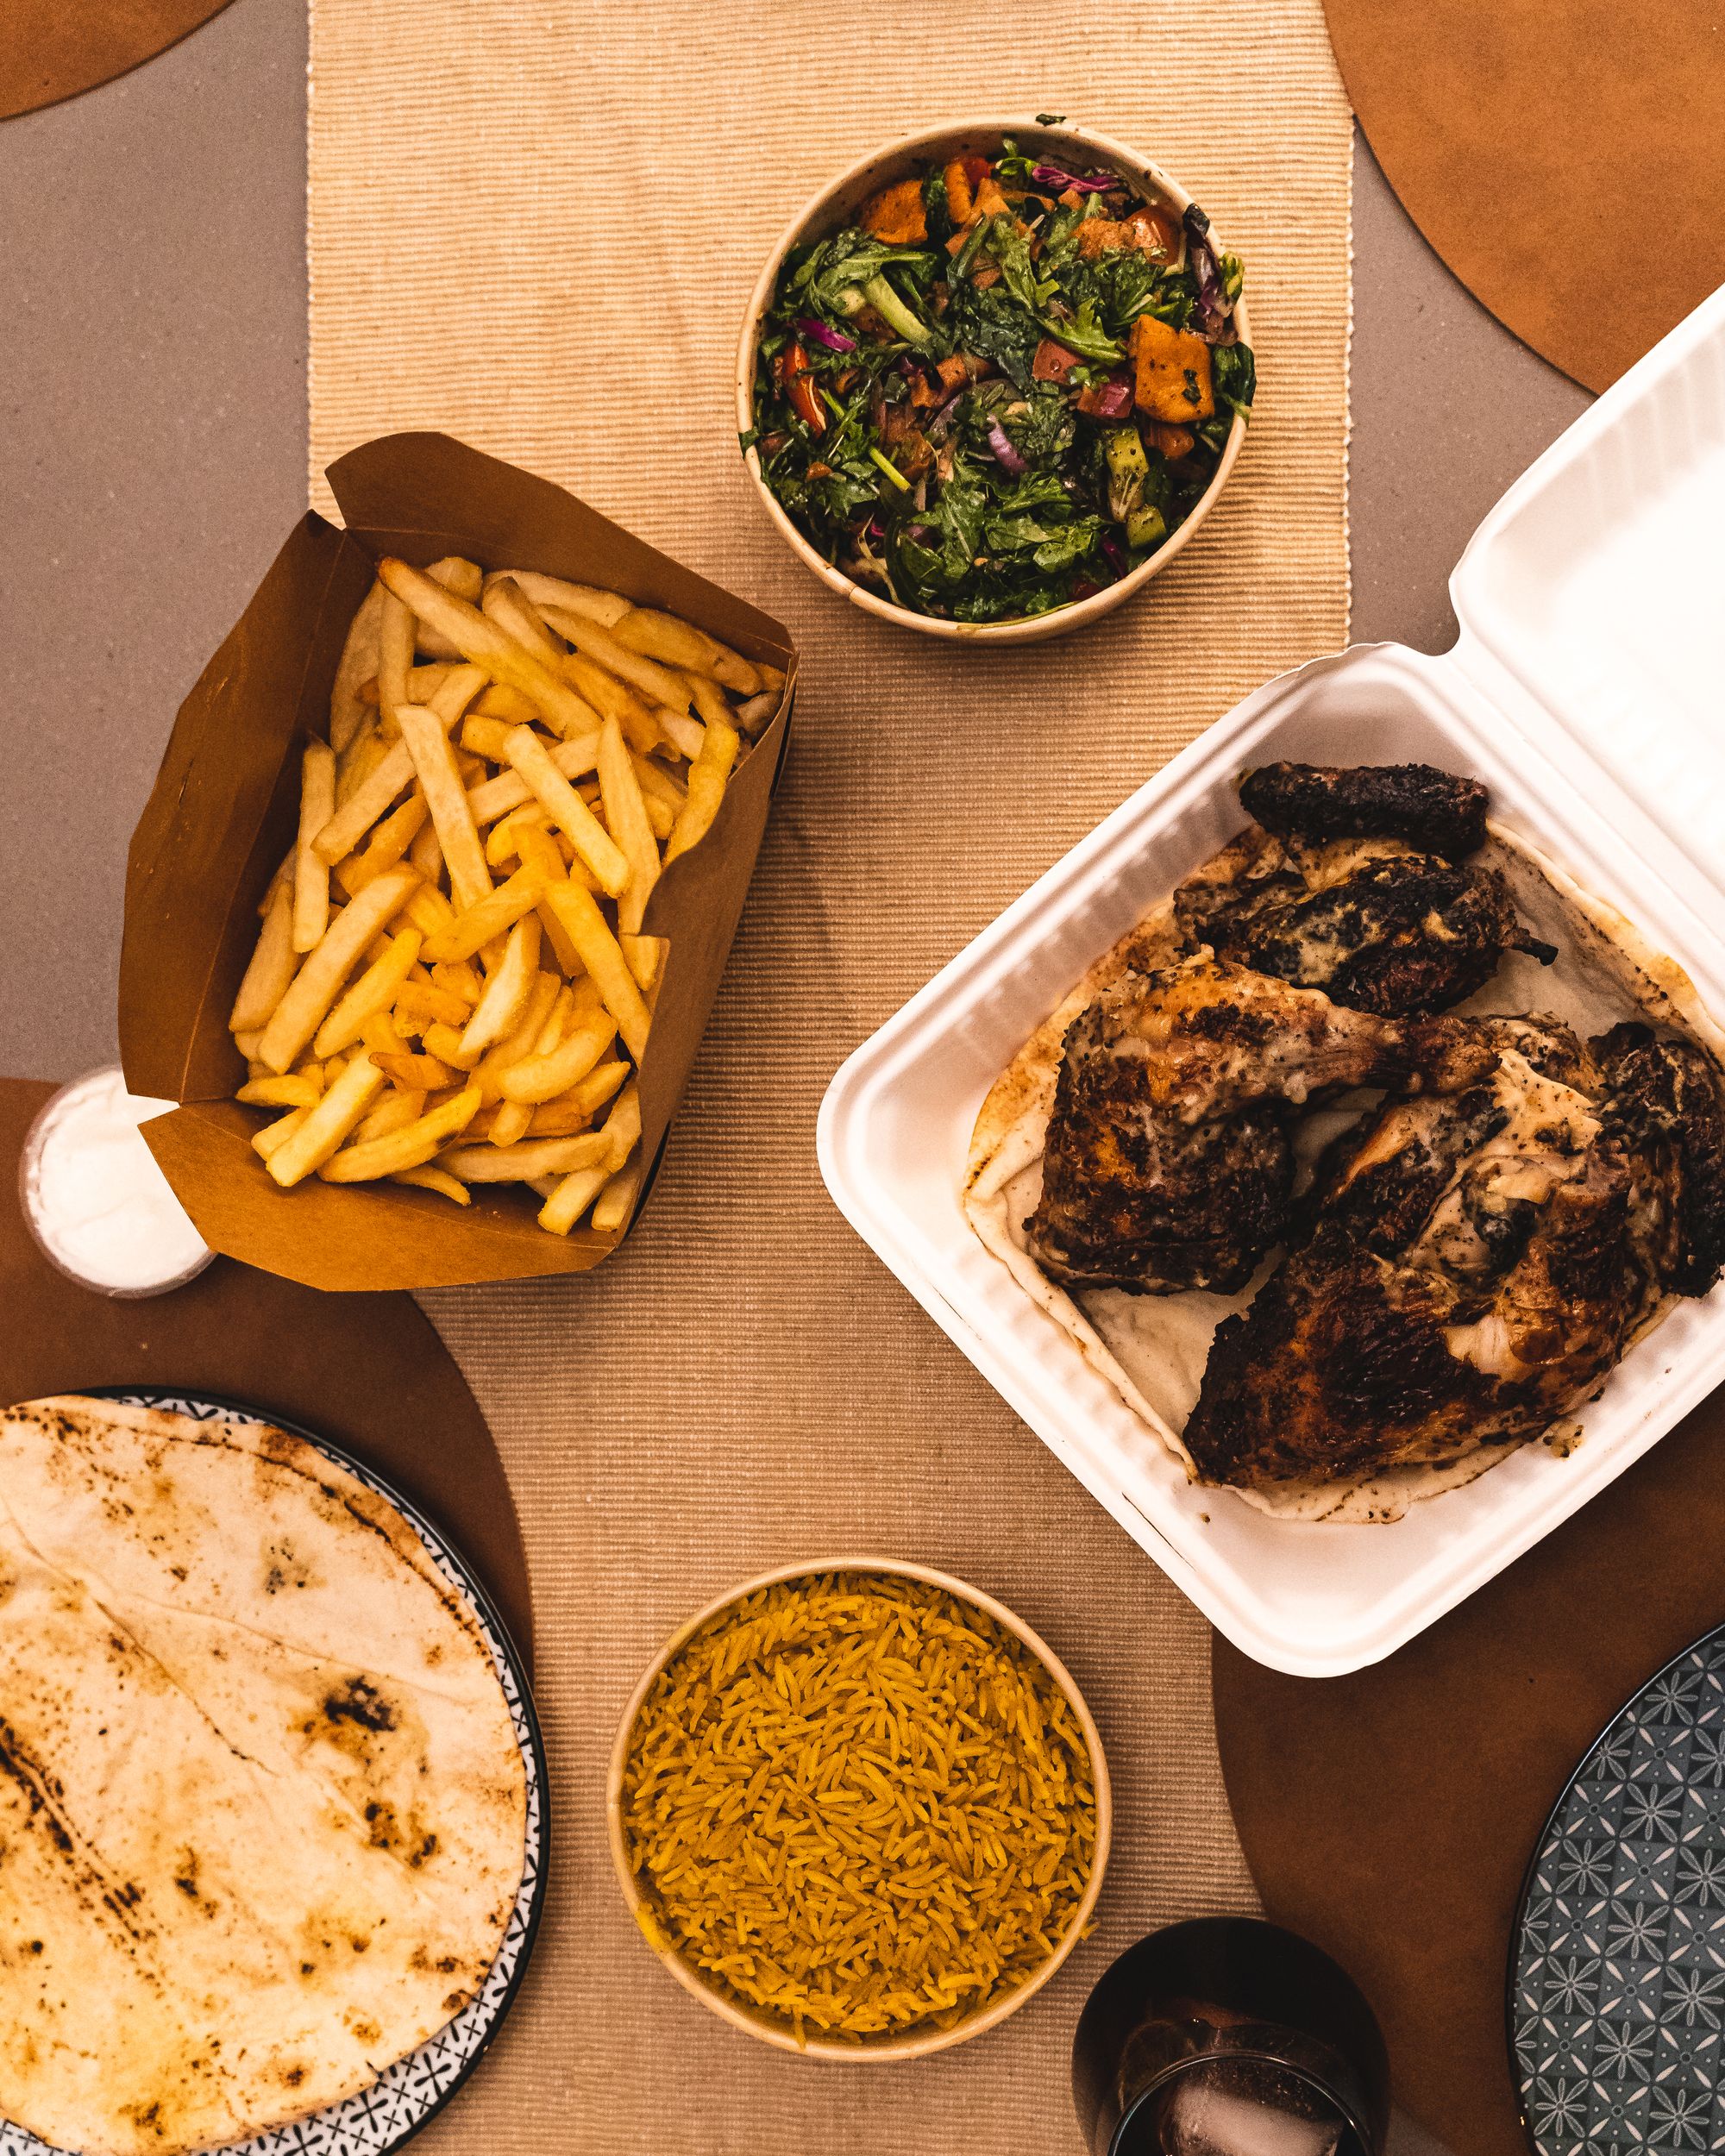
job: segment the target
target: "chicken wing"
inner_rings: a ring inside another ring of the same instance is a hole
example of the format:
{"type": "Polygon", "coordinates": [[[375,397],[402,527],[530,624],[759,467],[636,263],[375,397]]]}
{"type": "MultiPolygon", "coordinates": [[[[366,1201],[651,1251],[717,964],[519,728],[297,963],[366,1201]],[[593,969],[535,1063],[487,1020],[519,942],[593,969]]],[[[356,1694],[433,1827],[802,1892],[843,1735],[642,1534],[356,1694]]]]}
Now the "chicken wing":
{"type": "Polygon", "coordinates": [[[1276,763],[1253,772],[1240,787],[1242,802],[1258,820],[1180,886],[1174,897],[1177,918],[1187,934],[1225,956],[1366,1011],[1396,1016],[1445,1009],[1484,985],[1507,949],[1522,950],[1549,964],[1557,953],[1521,927],[1508,886],[1497,871],[1465,861],[1484,839],[1485,788],[1426,765],[1365,766],[1343,769],[1276,763]]]}

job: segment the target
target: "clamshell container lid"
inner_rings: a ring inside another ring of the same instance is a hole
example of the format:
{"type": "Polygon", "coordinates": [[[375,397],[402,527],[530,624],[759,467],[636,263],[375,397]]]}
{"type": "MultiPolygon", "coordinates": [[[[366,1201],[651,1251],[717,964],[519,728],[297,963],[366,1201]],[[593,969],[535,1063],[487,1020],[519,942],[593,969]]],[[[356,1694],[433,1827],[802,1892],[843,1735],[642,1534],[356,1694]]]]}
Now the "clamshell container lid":
{"type": "Polygon", "coordinates": [[[1518,724],[1562,761],[1561,736],[1607,772],[1647,821],[1637,839],[1645,850],[1676,847],[1684,862],[1660,863],[1703,912],[1725,898],[1725,286],[1721,287],[1584,413],[1502,497],[1480,525],[1450,581],[1462,635],[1452,658],[1518,724]]]}

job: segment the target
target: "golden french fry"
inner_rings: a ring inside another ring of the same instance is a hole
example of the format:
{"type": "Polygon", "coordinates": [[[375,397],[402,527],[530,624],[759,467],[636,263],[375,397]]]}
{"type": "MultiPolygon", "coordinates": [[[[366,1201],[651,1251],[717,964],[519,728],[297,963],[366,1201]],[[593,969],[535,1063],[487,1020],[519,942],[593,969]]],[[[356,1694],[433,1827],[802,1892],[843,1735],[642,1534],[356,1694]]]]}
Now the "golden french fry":
{"type": "Polygon", "coordinates": [[[302,757],[301,803],[294,870],[293,949],[303,954],[314,949],[324,932],[329,919],[329,879],[327,864],[313,852],[313,843],[334,814],[336,766],[334,753],[327,743],[314,739],[307,743],[302,757]]]}
{"type": "Polygon", "coordinates": [[[668,837],[675,824],[675,812],[655,795],[646,794],[643,789],[643,799],[648,824],[656,843],[662,843],[668,837]]]}
{"type": "Polygon", "coordinates": [[[705,743],[688,774],[688,798],[667,843],[664,857],[667,865],[698,843],[714,821],[740,746],[740,737],[733,727],[709,722],[705,743]]]}
{"type": "Polygon", "coordinates": [[[588,708],[567,684],[489,617],[400,561],[386,557],[380,565],[380,574],[386,586],[430,625],[441,630],[468,661],[528,696],[561,732],[570,734],[591,730],[592,718],[588,708]]]}
{"type": "Polygon", "coordinates": [[[332,866],[344,859],[370,829],[390,809],[398,794],[411,784],[415,774],[411,756],[404,742],[398,740],[384,751],[374,767],[359,781],[319,831],[313,845],[318,857],[332,866]]]}
{"type": "MultiPolygon", "coordinates": [[[[477,604],[483,586],[483,573],[476,565],[456,556],[443,558],[429,565],[423,573],[467,602],[477,604]]],[[[461,655],[448,638],[425,623],[416,623],[416,640],[418,649],[440,659],[456,660],[461,655]]]]}
{"type": "Polygon", "coordinates": [[[488,1142],[498,1146],[511,1145],[525,1138],[530,1130],[534,1112],[530,1105],[506,1100],[497,1104],[487,1135],[488,1142]]]}
{"type": "Polygon", "coordinates": [[[549,821],[548,812],[536,799],[511,811],[493,825],[485,842],[487,863],[493,868],[502,868],[510,861],[518,858],[518,833],[522,829],[545,829],[549,821]]]}
{"type": "Polygon", "coordinates": [[[381,584],[374,581],[351,623],[336,670],[330,697],[329,743],[339,756],[350,745],[367,716],[367,707],[360,694],[361,686],[378,672],[380,625],[385,593],[381,584]]]}
{"type": "Polygon", "coordinates": [[[411,610],[397,595],[386,590],[380,617],[378,686],[380,710],[386,720],[392,723],[398,707],[408,700],[407,679],[414,661],[415,625],[411,610]]]}
{"type": "Polygon", "coordinates": [[[463,1206],[471,1205],[471,1195],[466,1186],[443,1170],[430,1165],[396,1171],[389,1179],[392,1181],[434,1191],[463,1206]]]}
{"type": "MultiPolygon", "coordinates": [[[[530,787],[518,773],[511,768],[500,773],[468,790],[468,805],[477,824],[486,824],[534,799],[530,787]]],[[[599,736],[596,730],[554,744],[547,750],[554,765],[566,779],[574,780],[595,770],[599,736]]]]}
{"type": "Polygon", "coordinates": [[[631,758],[644,795],[650,800],[656,800],[675,814],[680,813],[687,799],[687,787],[660,762],[649,755],[634,752],[631,758]]]}
{"type": "Polygon", "coordinates": [[[439,1021],[434,1021],[423,1031],[423,1044],[425,1055],[455,1069],[452,1059],[460,1053],[461,1028],[439,1021]]]}
{"type": "Polygon", "coordinates": [[[312,1045],[314,1054],[323,1057],[347,1050],[362,1037],[367,1019],[387,1010],[419,955],[423,939],[420,931],[410,926],[393,936],[386,950],[337,1001],[316,1033],[312,1045]]]}
{"type": "MultiPolygon", "coordinates": [[[[616,717],[632,746],[648,752],[659,742],[660,731],[649,705],[630,687],[595,662],[576,651],[564,655],[561,663],[561,675],[575,687],[599,718],[616,717]]],[[[567,617],[561,623],[554,609],[546,617],[561,634],[567,617]]]]}
{"type": "Polygon", "coordinates": [[[452,726],[486,686],[488,677],[482,667],[466,663],[448,668],[445,680],[429,699],[423,699],[436,714],[446,729],[452,726]]]}
{"type": "Polygon", "coordinates": [[[660,871],[659,852],[637,775],[617,719],[607,719],[602,728],[597,768],[607,830],[629,864],[628,882],[618,897],[618,923],[622,934],[638,935],[650,894],[660,871]]]}
{"type": "Polygon", "coordinates": [[[492,886],[478,833],[443,724],[436,713],[426,707],[404,704],[398,714],[404,740],[430,807],[431,820],[448,869],[452,898],[460,909],[470,908],[492,892],[492,886]]]}
{"type": "MultiPolygon", "coordinates": [[[[234,1037],[235,1046],[241,1055],[250,1062],[255,1059],[257,1046],[261,1038],[261,1028],[235,1033],[234,1037]]],[[[260,1064],[253,1075],[268,1075],[260,1064]]]]}
{"type": "Polygon", "coordinates": [[[423,883],[415,874],[417,887],[404,909],[412,924],[421,930],[428,942],[453,925],[457,917],[453,905],[442,892],[423,883]]]}
{"type": "Polygon", "coordinates": [[[285,1189],[324,1164],[369,1109],[385,1083],[384,1074],[363,1056],[348,1062],[317,1105],[305,1112],[306,1119],[269,1157],[266,1164],[272,1177],[285,1189]]]}
{"type": "Polygon", "coordinates": [[[564,652],[552,638],[539,614],[528,605],[517,584],[505,577],[489,580],[481,605],[483,612],[554,674],[560,671],[564,652]]]}
{"type": "Polygon", "coordinates": [[[613,1172],[622,1168],[638,1143],[643,1131],[638,1083],[631,1081],[618,1095],[602,1131],[610,1146],[610,1164],[613,1172]]]}
{"type": "Polygon", "coordinates": [[[669,947],[668,940],[662,937],[620,933],[618,943],[629,967],[643,994],[650,999],[660,979],[669,947]]]}
{"type": "Polygon", "coordinates": [[[524,1056],[531,1053],[544,1022],[556,1001],[561,984],[551,975],[542,972],[535,983],[527,1006],[514,1031],[486,1054],[471,1076],[480,1087],[488,1106],[500,1100],[500,1081],[505,1073],[524,1056]]]}
{"type": "Polygon", "coordinates": [[[660,704],[653,707],[651,716],[659,734],[678,755],[693,762],[699,755],[706,738],[706,726],[702,722],[660,704]]]}
{"type": "Polygon", "coordinates": [[[462,1132],[481,1105],[479,1088],[472,1086],[400,1129],[337,1152],[319,1167],[323,1179],[338,1183],[373,1180],[427,1164],[442,1147],[462,1132]]]}
{"type": "Polygon", "coordinates": [[[608,1144],[602,1132],[589,1132],[567,1138],[530,1141],[513,1146],[467,1145],[442,1154],[437,1163],[465,1182],[522,1181],[543,1175],[566,1174],[607,1157],[608,1144]]]}
{"type": "Polygon", "coordinates": [[[513,569],[497,572],[488,582],[506,580],[516,585],[536,608],[554,605],[568,608],[604,627],[611,627],[630,611],[630,602],[616,593],[574,583],[535,571],[513,569]]]}
{"type": "Polygon", "coordinates": [[[622,953],[592,893],[570,879],[545,887],[544,894],[594,982],[630,1052],[638,1062],[644,1048],[651,1021],[648,1007],[622,953]]]}
{"type": "Polygon", "coordinates": [[[314,1106],[322,1096],[323,1087],[318,1080],[305,1073],[270,1076],[252,1080],[240,1088],[235,1098],[247,1105],[292,1108],[314,1106]]]}
{"type": "Polygon", "coordinates": [[[430,812],[423,795],[417,793],[377,824],[363,853],[350,853],[342,863],[341,880],[344,890],[352,896],[386,868],[395,865],[407,855],[425,824],[430,812]]]}
{"type": "Polygon", "coordinates": [[[649,608],[636,608],[620,618],[610,630],[618,645],[678,671],[692,671],[745,694],[754,694],[761,686],[755,667],[739,655],[676,616],[649,608]]]}
{"type": "Polygon", "coordinates": [[[266,1025],[259,1050],[260,1059],[278,1075],[286,1071],[309,1043],[332,1006],[349,971],[372,938],[404,907],[413,891],[425,888],[411,868],[399,866],[376,877],[336,915],[317,950],[308,955],[266,1025]]]}
{"type": "Polygon", "coordinates": [[[229,1029],[237,1034],[257,1032],[266,1025],[291,982],[299,961],[292,945],[292,892],[285,881],[273,886],[258,942],[242,981],[229,1018],[229,1029]]]}
{"type": "Polygon", "coordinates": [[[633,1076],[633,1065],[618,1058],[600,1065],[561,1097],[543,1104],[534,1111],[531,1134],[536,1137],[575,1132],[586,1129],[599,1109],[633,1076]]]}
{"type": "Polygon", "coordinates": [[[429,1093],[447,1087],[460,1079],[461,1070],[434,1054],[394,1053],[373,1050],[370,1058],[393,1085],[405,1092],[429,1093]]]}
{"type": "Polygon", "coordinates": [[[443,929],[427,935],[424,956],[431,961],[468,960],[536,907],[543,892],[543,879],[524,868],[464,912],[452,918],[443,929]]]}
{"type": "Polygon", "coordinates": [[[423,1112],[428,1094],[418,1089],[391,1092],[355,1127],[353,1136],[356,1144],[386,1135],[417,1119],[423,1112]]]}
{"type": "Polygon", "coordinates": [[[605,1185],[593,1206],[590,1222],[596,1231],[614,1233],[625,1226],[634,1209],[641,1187],[643,1170],[638,1163],[618,1170],[605,1185]]]}
{"type": "MultiPolygon", "coordinates": [[[[543,740],[529,728],[518,728],[511,733],[505,751],[507,758],[605,891],[614,897],[623,893],[630,883],[632,866],[622,849],[605,830],[562,773],[555,766],[543,740]]],[[[599,754],[603,756],[605,735],[601,732],[599,754]]]]}
{"type": "Polygon", "coordinates": [[[551,1050],[523,1058],[501,1077],[500,1090],[507,1100],[539,1105],[561,1096],[596,1068],[617,1036],[616,1021],[607,1014],[579,1025],[551,1050]]]}
{"type": "Polygon", "coordinates": [[[461,749],[498,762],[505,761],[505,745],[513,728],[509,721],[470,711],[462,721],[460,739],[461,749]]]}
{"type": "Polygon", "coordinates": [[[440,884],[445,864],[442,843],[434,822],[428,821],[417,832],[408,850],[407,858],[429,887],[436,887],[440,884]]]}
{"type": "Polygon", "coordinates": [[[480,693],[473,707],[477,714],[514,724],[536,724],[541,714],[532,701],[506,684],[492,683],[480,693]]]}
{"type": "Polygon", "coordinates": [[[310,1112],[307,1108],[296,1108],[256,1133],[251,1142],[254,1150],[266,1161],[304,1125],[310,1112]]]}
{"type": "MultiPolygon", "coordinates": [[[[609,1171],[603,1163],[569,1172],[547,1198],[537,1217],[539,1225],[549,1233],[568,1235],[609,1180],[609,1171]]],[[[593,1134],[602,1144],[602,1133],[593,1134]]]]}
{"type": "Polygon", "coordinates": [[[470,1006],[462,997],[430,981],[419,982],[410,980],[404,982],[397,994],[393,1008],[398,1023],[416,1019],[436,1020],[457,1027],[464,1026],[470,1013],[470,1006]]]}
{"type": "Polygon", "coordinates": [[[607,671],[654,705],[663,705],[674,711],[687,711],[691,699],[687,684],[680,674],[626,648],[600,625],[576,613],[566,611],[555,625],[581,655],[607,671]]]}
{"type": "MultiPolygon", "coordinates": [[[[483,990],[483,982],[469,959],[455,961],[439,961],[431,964],[430,972],[432,984],[463,1000],[469,1009],[476,1004],[483,990]]],[[[465,1024],[465,1014],[460,1023],[465,1024]]]]}
{"type": "Polygon", "coordinates": [[[487,1049],[496,1044],[512,1031],[524,1012],[537,975],[541,931],[536,913],[529,912],[510,930],[504,960],[488,981],[484,993],[461,1037],[460,1067],[470,1069],[487,1049]]]}

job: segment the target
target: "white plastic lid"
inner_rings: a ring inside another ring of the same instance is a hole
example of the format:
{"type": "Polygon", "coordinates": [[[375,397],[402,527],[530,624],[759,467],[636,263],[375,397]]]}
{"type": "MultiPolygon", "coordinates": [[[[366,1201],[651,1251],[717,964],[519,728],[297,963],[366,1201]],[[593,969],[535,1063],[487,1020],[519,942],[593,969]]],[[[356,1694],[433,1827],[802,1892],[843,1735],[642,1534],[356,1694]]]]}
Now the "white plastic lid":
{"type": "Polygon", "coordinates": [[[1471,640],[1602,767],[1717,891],[1725,891],[1725,286],[1720,288],[1584,413],[1503,497],[1478,528],[1450,583],[1463,637],[1457,656],[1468,666],[1471,640]]]}

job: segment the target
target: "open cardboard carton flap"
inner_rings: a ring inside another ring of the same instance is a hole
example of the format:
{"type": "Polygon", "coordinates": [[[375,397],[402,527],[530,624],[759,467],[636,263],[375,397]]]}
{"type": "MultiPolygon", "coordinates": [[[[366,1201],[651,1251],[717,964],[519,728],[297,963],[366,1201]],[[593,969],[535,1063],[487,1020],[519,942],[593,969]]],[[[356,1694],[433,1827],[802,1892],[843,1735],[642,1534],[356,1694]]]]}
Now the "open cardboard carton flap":
{"type": "Polygon", "coordinates": [[[231,1099],[246,1074],[226,1022],[257,934],[259,902],[297,830],[299,751],[308,734],[326,735],[330,689],[347,630],[385,553],[421,566],[455,553],[492,568],[529,567],[610,589],[677,614],[787,674],[781,706],[738,768],[708,835],[667,870],[653,893],[643,928],[670,944],[642,1074],[643,1156],[655,1169],[714,999],[752,873],[787,736],[798,662],[782,626],[658,552],[551,483],[433,432],[386,436],[343,456],[327,473],[348,530],[311,513],[295,529],[244,612],[182,706],[129,850],[118,1012],[122,1061],[129,1089],[182,1104],[144,1127],[151,1149],[207,1243],[232,1257],[326,1290],[407,1288],[586,1270],[606,1257],[622,1237],[581,1228],[561,1238],[538,1228],[530,1193],[476,1187],[470,1208],[391,1181],[342,1187],[309,1178],[290,1192],[275,1187],[249,1143],[268,1115],[231,1099]]]}

